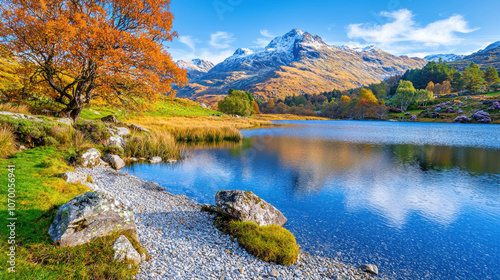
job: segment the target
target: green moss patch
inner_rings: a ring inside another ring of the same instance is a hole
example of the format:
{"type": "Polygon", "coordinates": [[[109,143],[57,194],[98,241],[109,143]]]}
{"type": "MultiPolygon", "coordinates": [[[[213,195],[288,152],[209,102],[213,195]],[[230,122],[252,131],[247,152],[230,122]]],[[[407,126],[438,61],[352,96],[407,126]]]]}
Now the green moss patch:
{"type": "Polygon", "coordinates": [[[299,255],[299,247],[293,234],[286,229],[277,225],[261,226],[253,222],[230,221],[225,224],[224,231],[237,239],[237,242],[251,254],[265,261],[285,265],[294,265],[299,255]]]}

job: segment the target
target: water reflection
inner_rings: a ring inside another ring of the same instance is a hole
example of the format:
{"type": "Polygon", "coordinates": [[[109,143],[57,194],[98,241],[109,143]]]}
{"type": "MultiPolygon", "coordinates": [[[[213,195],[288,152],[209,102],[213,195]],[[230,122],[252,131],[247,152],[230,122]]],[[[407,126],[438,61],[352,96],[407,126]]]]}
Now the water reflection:
{"type": "Polygon", "coordinates": [[[213,203],[215,193],[221,189],[240,189],[251,190],[280,209],[290,221],[285,226],[294,233],[303,249],[320,253],[355,264],[370,262],[379,265],[384,276],[411,279],[432,278],[436,279],[467,278],[471,273],[479,278],[494,278],[500,275],[485,268],[494,266],[500,262],[500,245],[497,240],[500,235],[500,137],[498,130],[491,130],[492,126],[445,126],[446,135],[440,134],[441,124],[434,130],[426,124],[418,125],[404,131],[401,123],[389,128],[384,124],[343,123],[317,124],[309,121],[306,126],[298,122],[295,126],[245,131],[246,139],[239,143],[224,144],[213,147],[190,147],[191,157],[174,165],[138,165],[127,167],[126,171],[148,180],[156,180],[171,192],[188,195],[203,203],[213,203]],[[426,131],[426,135],[440,135],[441,138],[426,137],[433,140],[416,145],[414,131],[426,131]],[[364,131],[363,137],[354,139],[352,135],[360,135],[364,131]],[[461,272],[452,268],[462,266],[461,272]],[[345,132],[345,138],[338,130],[345,132]]]}

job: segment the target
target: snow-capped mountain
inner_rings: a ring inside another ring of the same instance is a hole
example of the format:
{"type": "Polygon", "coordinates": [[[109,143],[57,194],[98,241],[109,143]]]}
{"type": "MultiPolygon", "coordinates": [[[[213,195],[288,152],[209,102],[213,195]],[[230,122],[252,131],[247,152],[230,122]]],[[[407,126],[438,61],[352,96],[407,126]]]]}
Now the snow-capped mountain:
{"type": "Polygon", "coordinates": [[[180,89],[177,94],[187,96],[200,96],[208,94],[225,94],[231,88],[247,90],[260,97],[266,99],[270,97],[283,97],[287,95],[326,91],[352,88],[376,82],[396,74],[401,74],[408,69],[423,67],[426,63],[425,59],[411,58],[405,56],[397,57],[372,46],[362,50],[327,45],[320,37],[303,31],[299,29],[294,29],[284,35],[274,39],[264,48],[257,49],[241,48],[236,50],[234,54],[215,66],[205,74],[195,78],[191,78],[188,86],[180,89]]]}
{"type": "Polygon", "coordinates": [[[440,58],[444,62],[451,62],[463,59],[465,56],[466,55],[447,54],[432,54],[434,55],[429,55],[423,58],[425,59],[425,60],[438,62],[440,58]]]}
{"type": "Polygon", "coordinates": [[[214,64],[211,62],[206,60],[200,59],[194,59],[190,61],[186,61],[180,60],[175,63],[179,66],[179,67],[187,70],[190,78],[192,79],[203,75],[213,68],[214,64]]]}
{"type": "Polygon", "coordinates": [[[500,40],[488,46],[484,49],[478,51],[470,55],[464,57],[460,60],[454,61],[449,64],[452,65],[457,69],[461,71],[465,69],[472,62],[479,65],[481,69],[486,70],[490,65],[500,71],[500,40]]]}
{"type": "Polygon", "coordinates": [[[499,48],[500,48],[500,41],[498,41],[489,45],[484,49],[477,51],[479,52],[473,53],[475,54],[482,53],[492,50],[499,48]]]}

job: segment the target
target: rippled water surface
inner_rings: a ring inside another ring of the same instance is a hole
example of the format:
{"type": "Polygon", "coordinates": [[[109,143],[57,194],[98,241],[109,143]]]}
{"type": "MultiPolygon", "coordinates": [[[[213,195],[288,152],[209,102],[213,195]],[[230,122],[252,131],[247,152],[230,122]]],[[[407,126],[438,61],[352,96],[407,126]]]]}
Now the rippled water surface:
{"type": "Polygon", "coordinates": [[[250,190],[281,210],[288,219],[287,228],[294,233],[302,249],[353,264],[375,263],[384,276],[405,279],[500,279],[500,142],[500,126],[491,125],[333,121],[328,122],[292,121],[283,126],[244,131],[245,139],[241,144],[223,144],[212,147],[196,147],[190,150],[190,157],[174,165],[161,164],[157,165],[137,164],[123,169],[143,179],[157,181],[169,191],[178,194],[185,194],[202,203],[214,203],[215,193],[221,189],[235,189],[250,190]]]}

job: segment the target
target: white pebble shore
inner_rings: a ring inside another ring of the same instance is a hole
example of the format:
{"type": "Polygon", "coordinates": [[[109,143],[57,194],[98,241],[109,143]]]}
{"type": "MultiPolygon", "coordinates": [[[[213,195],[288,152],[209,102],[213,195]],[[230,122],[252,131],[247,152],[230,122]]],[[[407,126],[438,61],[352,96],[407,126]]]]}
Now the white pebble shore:
{"type": "Polygon", "coordinates": [[[92,169],[88,168],[78,168],[77,171],[92,176],[93,183],[86,183],[92,190],[106,192],[112,195],[133,209],[141,243],[152,258],[148,261],[141,263],[137,279],[243,279],[347,279],[351,280],[364,279],[382,279],[363,272],[354,267],[329,258],[314,256],[306,252],[301,252],[295,266],[286,266],[271,264],[260,260],[249,254],[227,235],[221,233],[213,224],[216,215],[200,211],[201,204],[193,201],[183,195],[174,195],[162,189],[158,184],[142,180],[134,176],[125,174],[107,167],[100,166],[92,169]]]}

